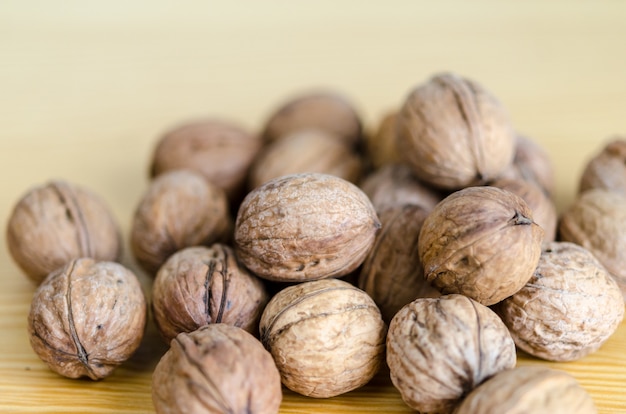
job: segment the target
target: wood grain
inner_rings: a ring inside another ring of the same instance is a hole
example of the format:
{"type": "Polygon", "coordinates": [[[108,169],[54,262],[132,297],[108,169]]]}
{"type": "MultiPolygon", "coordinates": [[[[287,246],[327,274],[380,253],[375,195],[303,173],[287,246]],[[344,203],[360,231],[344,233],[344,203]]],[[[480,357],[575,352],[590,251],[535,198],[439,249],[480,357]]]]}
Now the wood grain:
{"type": "MultiPolygon", "coordinates": [[[[556,205],[561,212],[573,200],[584,163],[614,134],[626,132],[626,62],[623,45],[626,38],[626,2],[601,0],[503,2],[482,0],[475,2],[454,1],[335,2],[328,0],[306,3],[244,1],[228,4],[200,1],[143,0],[109,2],[4,0],[0,9],[0,219],[5,223],[15,202],[29,188],[53,178],[64,178],[90,188],[108,201],[127,236],[132,213],[147,185],[149,158],[156,140],[165,130],[187,119],[210,114],[235,120],[252,130],[259,130],[270,112],[292,93],[323,86],[342,92],[355,103],[368,130],[372,130],[387,111],[398,106],[410,89],[436,72],[450,70],[475,79],[500,98],[520,131],[539,142],[553,157],[557,181],[556,205]]],[[[0,244],[0,412],[75,413],[151,413],[150,374],[165,348],[151,325],[137,354],[104,381],[69,380],[52,373],[31,351],[26,332],[26,318],[34,288],[9,257],[4,236],[0,244]]],[[[544,364],[571,372],[592,395],[601,413],[626,413],[626,323],[597,353],[572,363],[547,363],[519,354],[519,364],[544,364]]],[[[345,395],[326,400],[307,399],[286,390],[281,413],[410,413],[383,371],[368,385],[345,395]]],[[[127,250],[122,263],[138,270],[127,250]]],[[[151,281],[141,277],[147,291],[151,281]]]]}

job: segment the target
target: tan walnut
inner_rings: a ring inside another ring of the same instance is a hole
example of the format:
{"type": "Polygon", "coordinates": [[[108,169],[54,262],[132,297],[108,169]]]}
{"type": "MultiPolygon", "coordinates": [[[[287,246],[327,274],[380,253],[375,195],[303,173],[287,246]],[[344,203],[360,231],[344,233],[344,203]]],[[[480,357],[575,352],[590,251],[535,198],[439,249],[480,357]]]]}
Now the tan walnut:
{"type": "Polygon", "coordinates": [[[387,337],[387,360],[392,382],[407,405],[417,411],[427,413],[450,413],[464,396],[484,381],[497,373],[514,367],[516,363],[515,345],[506,327],[492,310],[465,296],[453,294],[434,298],[420,298],[404,306],[392,319],[387,337]]]}
{"type": "Polygon", "coordinates": [[[97,260],[110,261],[117,261],[121,253],[121,240],[120,229],[109,208],[101,198],[92,192],[74,184],[60,180],[53,180],[43,185],[30,189],[18,202],[14,207],[8,221],[6,233],[9,252],[18,265],[32,281],[38,284],[51,272],[65,265],[74,258],[91,257],[97,260]]]}
{"type": "Polygon", "coordinates": [[[588,161],[581,176],[579,184],[579,192],[583,192],[590,189],[597,188],[605,189],[626,195],[626,136],[621,137],[615,137],[602,148],[603,149],[588,161]]]}
{"type": "Polygon", "coordinates": [[[466,188],[453,193],[440,202],[427,217],[420,231],[418,249],[426,280],[443,293],[457,293],[466,295],[487,306],[497,303],[521,289],[532,275],[539,260],[544,232],[533,220],[529,207],[518,195],[495,187],[484,186],[466,188]]]}
{"type": "Polygon", "coordinates": [[[163,356],[155,368],[152,378],[152,398],[155,410],[159,414],[191,413],[202,414],[277,414],[283,397],[280,376],[271,356],[257,339],[243,329],[221,323],[203,326],[192,332],[179,334],[171,343],[171,347],[163,356]]]}
{"type": "Polygon", "coordinates": [[[260,324],[260,333],[262,342],[272,355],[281,374],[282,382],[288,388],[307,397],[325,398],[340,395],[365,385],[377,372],[383,360],[386,326],[373,300],[363,291],[346,282],[331,278],[292,285],[280,291],[270,300],[263,313],[260,324]]]}
{"type": "Polygon", "coordinates": [[[116,262],[97,262],[90,258],[80,258],[71,261],[65,266],[51,273],[38,287],[33,297],[28,317],[28,329],[31,345],[36,354],[55,372],[69,378],[88,377],[96,381],[108,376],[121,364],[130,358],[140,344],[145,330],[147,305],[140,283],[131,271],[116,262]]]}
{"type": "Polygon", "coordinates": [[[346,275],[354,270],[362,263],[373,244],[376,233],[380,227],[380,222],[369,199],[357,186],[339,177],[318,173],[304,173],[283,176],[269,181],[251,191],[242,202],[236,218],[234,239],[237,255],[245,266],[262,278],[278,281],[301,281],[346,275]]]}
{"type": "Polygon", "coordinates": [[[397,125],[398,111],[392,111],[385,114],[380,120],[376,130],[372,133],[365,136],[366,142],[365,148],[368,159],[371,161],[372,167],[376,169],[390,163],[396,163],[402,161],[397,147],[397,125]]]}

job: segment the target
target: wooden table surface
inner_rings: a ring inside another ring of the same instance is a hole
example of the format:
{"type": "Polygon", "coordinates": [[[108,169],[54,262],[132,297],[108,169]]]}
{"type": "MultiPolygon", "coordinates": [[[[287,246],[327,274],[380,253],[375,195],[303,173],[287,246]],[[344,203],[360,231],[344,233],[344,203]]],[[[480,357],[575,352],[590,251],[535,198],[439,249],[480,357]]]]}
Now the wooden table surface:
{"type": "MultiPolygon", "coordinates": [[[[453,71],[478,81],[498,97],[507,108],[518,130],[542,144],[553,158],[557,180],[556,204],[560,212],[573,200],[584,163],[613,135],[626,132],[626,1],[537,1],[515,2],[487,1],[393,1],[241,2],[173,1],[49,2],[29,0],[4,0],[0,6],[0,217],[4,229],[12,207],[27,189],[55,177],[70,180],[100,194],[110,205],[125,234],[126,247],[131,215],[148,182],[148,163],[156,138],[166,129],[183,120],[208,114],[229,118],[257,131],[270,111],[291,94],[316,87],[332,88],[352,99],[368,128],[374,128],[384,113],[398,106],[408,91],[437,71],[453,71]]],[[[0,412],[72,412],[151,413],[150,373],[165,349],[151,325],[136,355],[108,378],[98,382],[65,379],[49,371],[30,349],[26,332],[26,318],[34,288],[10,259],[3,236],[0,248],[0,412]]],[[[571,372],[592,395],[601,413],[626,412],[626,327],[625,323],[598,352],[574,363],[549,364],[520,355],[519,364],[546,364],[571,372]]],[[[309,399],[286,391],[281,413],[410,412],[383,372],[368,387],[328,400],[309,399]]],[[[137,270],[127,249],[122,262],[137,270]]]]}

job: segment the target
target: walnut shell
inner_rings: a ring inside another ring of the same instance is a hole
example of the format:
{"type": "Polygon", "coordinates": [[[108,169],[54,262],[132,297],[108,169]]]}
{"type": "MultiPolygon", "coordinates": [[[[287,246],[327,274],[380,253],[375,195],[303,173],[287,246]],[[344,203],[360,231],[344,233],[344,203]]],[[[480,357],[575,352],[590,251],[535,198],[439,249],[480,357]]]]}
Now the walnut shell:
{"type": "Polygon", "coordinates": [[[119,227],[110,210],[103,200],[90,191],[74,184],[59,180],[55,180],[29,190],[14,207],[8,222],[6,233],[8,249],[15,262],[24,272],[28,278],[37,284],[41,283],[49,273],[63,266],[73,259],[81,257],[91,257],[97,260],[110,261],[117,261],[121,253],[121,236],[119,227]]]}
{"type": "Polygon", "coordinates": [[[570,361],[577,360],[599,349],[616,330],[624,317],[624,302],[619,287],[602,265],[589,251],[578,245],[567,242],[551,242],[544,247],[537,267],[532,277],[524,287],[512,296],[498,304],[497,311],[509,329],[518,348],[536,357],[552,361],[570,361]]]}
{"type": "Polygon", "coordinates": [[[579,186],[579,192],[583,192],[595,188],[600,188],[609,190],[626,195],[626,137],[614,137],[601,151],[588,161],[581,176],[579,186]]]}
{"type": "Polygon", "coordinates": [[[403,306],[420,297],[437,297],[441,294],[427,282],[424,276],[417,249],[417,241],[420,230],[428,212],[420,206],[406,205],[385,210],[379,217],[382,224],[381,230],[377,235],[374,245],[363,264],[359,275],[358,286],[371,296],[379,308],[385,322],[389,323],[393,317],[403,306]]]}
{"type": "Polygon", "coordinates": [[[516,363],[515,345],[506,327],[492,310],[465,296],[453,294],[435,298],[420,298],[403,307],[391,321],[387,337],[387,362],[393,383],[408,406],[421,412],[449,413],[459,403],[461,398],[484,381],[497,373],[514,367],[516,363]]]}
{"type": "Polygon", "coordinates": [[[38,287],[33,297],[28,317],[28,329],[31,345],[36,354],[55,372],[69,378],[89,377],[94,380],[105,378],[131,356],[140,345],[146,324],[146,302],[140,283],[133,273],[120,264],[112,262],[97,262],[90,258],[80,258],[71,261],[65,266],[51,273],[38,287]]]}
{"type": "Polygon", "coordinates": [[[626,300],[626,244],[626,195],[598,188],[589,190],[581,194],[577,198],[562,214],[559,222],[558,229],[561,240],[576,243],[591,251],[594,255],[611,274],[617,282],[626,300]]]}
{"type": "Polygon", "coordinates": [[[267,181],[274,178],[289,174],[309,172],[316,172],[334,175],[351,182],[356,182],[360,177],[362,169],[362,163],[360,157],[349,147],[328,132],[321,130],[308,129],[295,131],[286,135],[279,140],[268,144],[257,157],[250,170],[249,187],[255,188],[267,181]]]}
{"type": "Polygon", "coordinates": [[[393,111],[384,115],[380,121],[376,130],[373,134],[366,135],[366,153],[374,168],[379,168],[389,163],[396,163],[402,161],[397,147],[397,123],[398,111],[393,111]]]}
{"type": "Polygon", "coordinates": [[[383,166],[373,171],[360,183],[360,187],[370,199],[377,212],[380,213],[387,209],[408,204],[418,205],[429,211],[444,197],[441,193],[429,187],[419,180],[408,165],[401,163],[392,163],[383,166]]]}
{"type": "Polygon", "coordinates": [[[436,75],[410,92],[401,108],[398,119],[398,150],[412,167],[419,178],[432,185],[449,190],[456,190],[464,187],[483,184],[498,177],[511,163],[513,159],[515,142],[515,133],[510,120],[502,105],[488,92],[476,83],[453,74],[445,73],[436,75]]]}
{"type": "Polygon", "coordinates": [[[310,397],[325,398],[342,394],[365,385],[377,372],[383,359],[386,327],[374,302],[366,293],[346,282],[335,279],[324,279],[294,285],[281,290],[270,300],[263,313],[260,323],[261,339],[266,349],[270,351],[280,372],[283,384],[291,390],[310,397]]]}
{"type": "Polygon", "coordinates": [[[212,118],[189,121],[174,128],[163,135],[156,144],[152,157],[150,175],[154,177],[168,171],[183,169],[191,170],[202,175],[209,181],[223,189],[232,203],[238,202],[243,194],[249,168],[262,146],[261,137],[251,133],[233,122],[212,118]]]}
{"type": "Polygon", "coordinates": [[[338,177],[317,173],[303,173],[280,177],[269,181],[249,193],[240,205],[235,224],[235,243],[237,255],[245,266],[262,278],[278,281],[301,281],[346,275],[354,270],[362,263],[373,244],[376,233],[380,227],[380,222],[367,196],[355,185],[338,177]]]}
{"type": "Polygon", "coordinates": [[[157,328],[164,339],[168,343],[181,332],[191,332],[206,324],[215,323],[224,323],[242,328],[255,336],[258,332],[258,323],[264,307],[269,299],[264,284],[255,276],[250,274],[236,259],[233,249],[223,244],[215,244],[209,247],[200,246],[185,248],[173,254],[158,271],[152,288],[152,307],[157,328]]]}
{"type": "Polygon", "coordinates": [[[591,397],[570,374],[559,370],[537,366],[523,366],[498,373],[471,392],[457,409],[454,414],[500,413],[513,414],[596,414],[597,410],[591,397]]]}
{"type": "Polygon", "coordinates": [[[218,323],[205,326],[190,333],[180,333],[171,343],[171,347],[163,356],[155,368],[152,378],[152,398],[157,414],[193,413],[220,414],[226,413],[239,414],[274,414],[278,412],[282,399],[282,393],[280,377],[272,358],[257,339],[242,329],[226,324],[218,323]]]}
{"type": "Polygon", "coordinates": [[[164,173],[155,178],[143,196],[134,214],[130,238],[132,251],[138,263],[153,276],[170,255],[183,248],[198,245],[209,245],[217,241],[227,240],[232,227],[227,198],[223,191],[196,173],[186,170],[176,170],[164,173]]]}
{"type": "Polygon", "coordinates": [[[362,123],[354,107],[345,97],[338,93],[330,91],[317,91],[313,92],[304,92],[290,98],[278,107],[268,118],[263,129],[262,136],[266,142],[274,141],[298,130],[307,129],[319,129],[329,132],[350,147],[354,147],[361,141],[362,131],[362,123]]]}
{"type": "Polygon", "coordinates": [[[519,179],[533,183],[537,185],[550,197],[554,196],[555,184],[554,168],[551,158],[544,148],[540,146],[537,142],[523,135],[517,135],[514,156],[512,164],[501,174],[500,178],[519,179]]]}
{"type": "Polygon", "coordinates": [[[517,292],[531,277],[539,259],[544,232],[533,220],[530,209],[522,199],[513,193],[494,187],[467,187],[450,195],[436,206],[426,219],[421,229],[418,242],[418,250],[426,279],[442,293],[458,293],[466,295],[485,305],[492,305],[517,292]]]}

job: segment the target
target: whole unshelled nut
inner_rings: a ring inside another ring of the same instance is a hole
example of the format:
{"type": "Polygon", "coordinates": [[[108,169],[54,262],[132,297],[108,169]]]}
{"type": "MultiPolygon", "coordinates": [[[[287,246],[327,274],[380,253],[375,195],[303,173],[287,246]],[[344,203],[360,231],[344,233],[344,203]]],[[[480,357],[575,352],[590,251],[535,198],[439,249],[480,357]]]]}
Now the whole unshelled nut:
{"type": "Polygon", "coordinates": [[[518,195],[495,187],[483,186],[466,188],[453,193],[440,202],[427,217],[420,231],[418,242],[418,250],[426,280],[443,293],[457,293],[466,295],[487,306],[497,303],[521,289],[533,274],[539,259],[544,232],[533,220],[529,207],[518,195]]]}
{"type": "Polygon", "coordinates": [[[515,414],[529,413],[536,414],[595,414],[597,411],[592,398],[571,375],[559,370],[538,366],[522,366],[498,373],[468,394],[454,414],[502,413],[515,414]]]}
{"type": "Polygon", "coordinates": [[[515,345],[506,327],[492,310],[465,296],[452,294],[434,298],[420,298],[404,306],[392,319],[387,336],[387,359],[392,381],[409,407],[424,413],[450,413],[465,395],[494,374],[514,367],[516,363],[515,345]]]}
{"type": "Polygon", "coordinates": [[[283,176],[269,181],[251,191],[241,203],[236,219],[234,236],[237,255],[246,267],[262,278],[278,281],[302,281],[346,275],[354,270],[362,263],[373,244],[376,233],[380,227],[380,222],[369,199],[357,186],[339,177],[317,173],[304,173],[283,176]]]}
{"type": "Polygon", "coordinates": [[[91,257],[97,260],[110,261],[117,261],[121,253],[121,237],[119,227],[108,207],[102,199],[90,191],[79,186],[60,180],[55,180],[29,190],[14,207],[8,222],[6,235],[9,252],[18,265],[32,281],[38,284],[51,272],[63,266],[73,259],[81,257],[91,257]]]}
{"type": "Polygon", "coordinates": [[[319,398],[326,398],[339,395],[360,387],[365,384],[374,376],[383,360],[386,326],[373,300],[363,291],[346,282],[331,278],[292,285],[280,291],[270,300],[263,313],[260,323],[260,333],[262,342],[272,355],[281,375],[283,384],[290,389],[303,395],[319,398]]]}
{"type": "Polygon", "coordinates": [[[258,334],[258,323],[264,307],[269,299],[264,284],[255,276],[250,274],[236,259],[233,249],[226,245],[217,243],[209,247],[199,246],[185,248],[173,254],[158,271],[152,288],[152,307],[156,324],[160,334],[168,343],[181,332],[191,332],[206,324],[215,323],[225,323],[239,327],[254,335],[258,334]]]}
{"type": "Polygon", "coordinates": [[[205,326],[190,333],[181,333],[171,343],[171,347],[163,356],[155,368],[152,378],[152,398],[155,409],[158,414],[192,413],[197,414],[277,414],[282,400],[282,393],[280,376],[271,356],[257,339],[244,330],[227,324],[218,323],[205,326]]]}
{"type": "Polygon", "coordinates": [[[545,245],[537,267],[532,277],[523,288],[497,305],[497,311],[509,329],[518,348],[536,357],[552,361],[571,361],[579,359],[594,352],[602,346],[616,330],[624,317],[624,301],[619,288],[610,275],[591,252],[576,244],[567,242],[553,242],[545,245]]]}
{"type": "Polygon", "coordinates": [[[626,137],[614,137],[601,151],[588,161],[581,176],[579,186],[579,192],[583,192],[590,189],[597,188],[605,189],[626,195],[626,137]]]}
{"type": "Polygon", "coordinates": [[[80,258],[71,261],[65,266],[51,273],[38,287],[33,297],[28,318],[28,329],[31,345],[36,354],[54,371],[69,378],[88,377],[95,380],[108,376],[134,353],[142,339],[146,323],[146,302],[140,283],[133,273],[120,264],[112,262],[97,262],[90,258],[80,258]]]}
{"type": "Polygon", "coordinates": [[[374,133],[366,135],[366,153],[374,168],[377,169],[389,163],[396,163],[402,161],[397,147],[397,125],[398,111],[392,111],[383,116],[379,123],[378,127],[374,133]]]}
{"type": "Polygon", "coordinates": [[[407,97],[398,115],[398,150],[412,167],[419,178],[432,185],[449,190],[455,190],[474,185],[481,185],[499,176],[511,163],[513,159],[515,142],[515,133],[510,120],[502,105],[494,97],[475,82],[450,73],[436,74],[430,80],[414,89],[407,97]]]}

